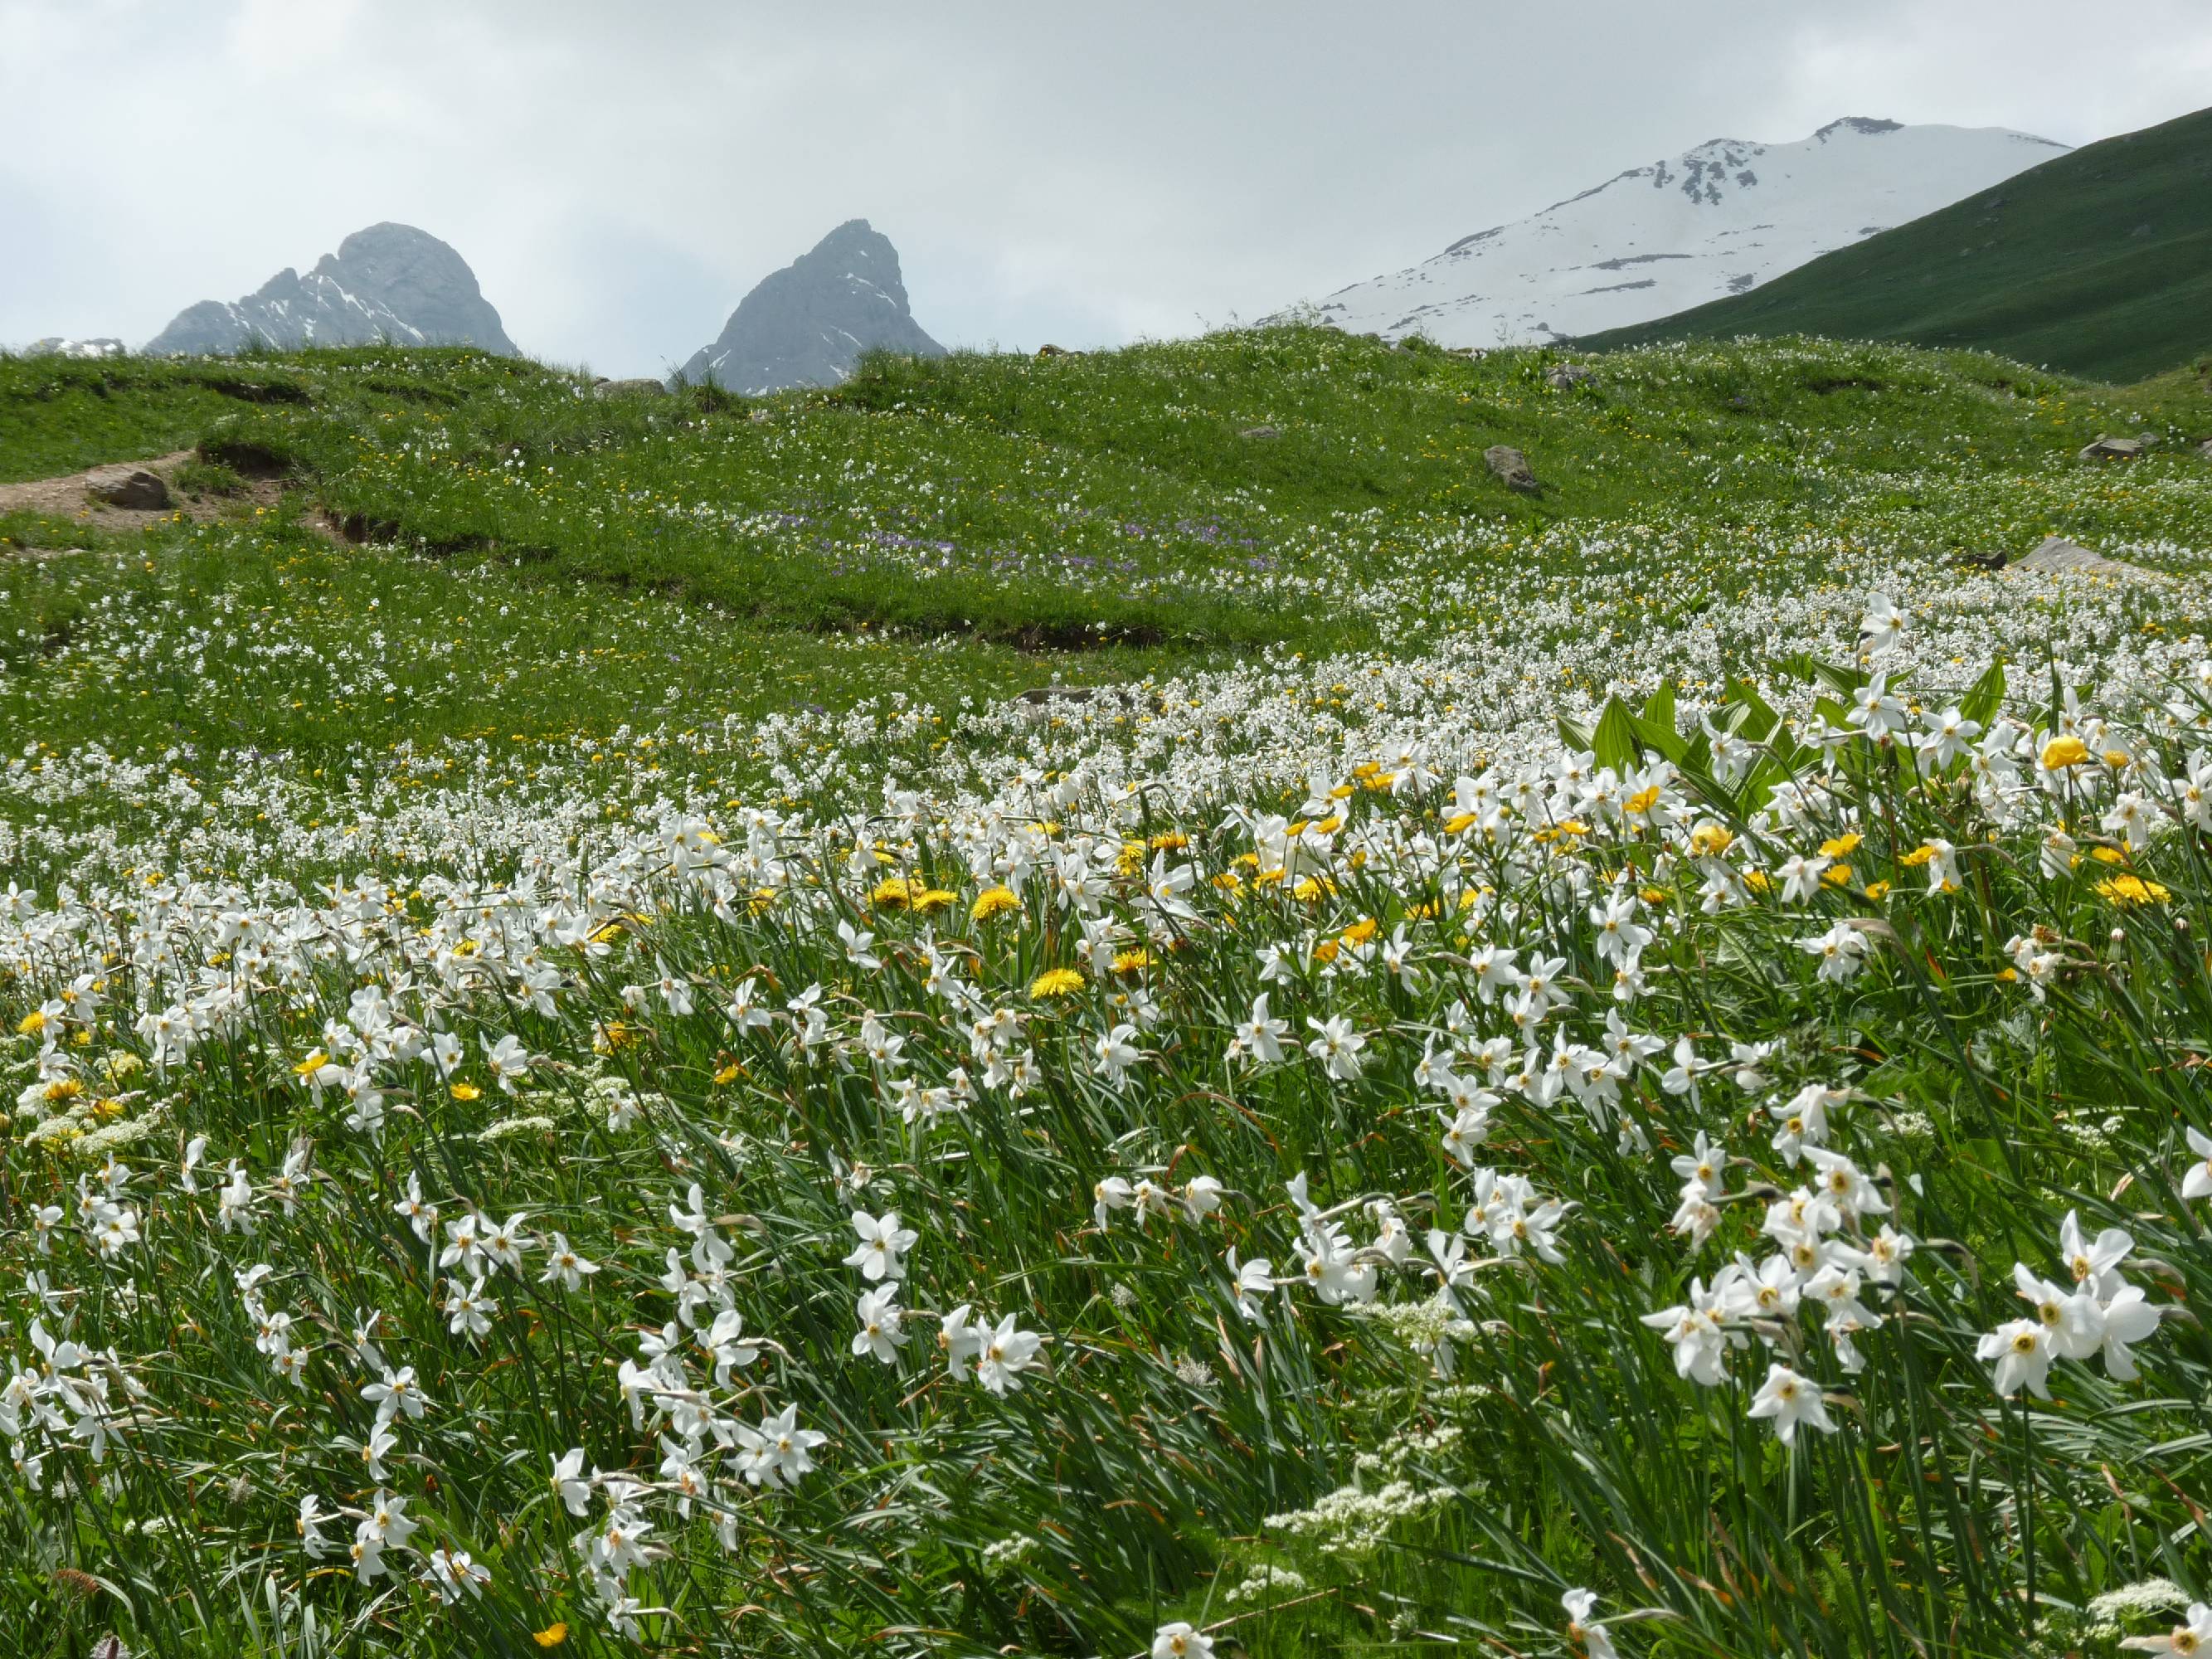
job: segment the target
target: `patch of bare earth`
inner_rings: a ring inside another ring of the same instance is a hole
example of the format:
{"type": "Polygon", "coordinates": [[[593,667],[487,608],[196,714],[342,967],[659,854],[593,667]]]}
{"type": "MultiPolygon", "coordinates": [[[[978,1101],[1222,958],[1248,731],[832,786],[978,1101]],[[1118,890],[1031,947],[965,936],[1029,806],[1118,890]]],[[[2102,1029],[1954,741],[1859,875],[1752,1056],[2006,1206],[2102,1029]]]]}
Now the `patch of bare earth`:
{"type": "MultiPolygon", "coordinates": [[[[189,491],[176,483],[179,469],[198,457],[189,449],[145,460],[113,464],[56,477],[0,484],[0,513],[28,512],[54,519],[66,519],[92,532],[126,533],[166,524],[185,522],[246,521],[276,509],[284,492],[283,481],[275,477],[245,477],[239,489],[223,493],[189,491]],[[155,507],[118,506],[101,499],[93,489],[97,476],[131,472],[147,472],[161,481],[167,505],[155,507]]],[[[343,538],[317,513],[301,522],[337,544],[343,538]]],[[[15,556],[44,557],[80,548],[21,547],[12,550],[15,556]]]]}

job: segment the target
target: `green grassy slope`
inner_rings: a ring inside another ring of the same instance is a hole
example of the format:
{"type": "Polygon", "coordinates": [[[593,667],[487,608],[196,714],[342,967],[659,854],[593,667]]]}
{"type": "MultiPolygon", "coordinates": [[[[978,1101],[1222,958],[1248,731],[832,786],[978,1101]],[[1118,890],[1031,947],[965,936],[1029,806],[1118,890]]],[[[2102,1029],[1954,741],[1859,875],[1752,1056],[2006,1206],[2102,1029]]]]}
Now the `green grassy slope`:
{"type": "Polygon", "coordinates": [[[116,538],[74,522],[0,516],[0,726],[157,754],[173,742],[286,753],[307,776],[358,747],[453,740],[581,744],[678,708],[719,721],[908,694],[947,709],[1062,678],[1091,684],[1240,662],[1268,647],[1316,654],[1389,637],[1405,648],[1507,617],[1585,606],[1584,583],[1611,570],[1626,600],[1656,617],[1829,581],[1835,544],[1935,550],[2023,550],[2054,529],[2089,542],[2212,545],[2207,465],[2178,441],[2119,479],[2070,459],[2097,432],[2156,423],[2179,441],[2212,434],[2212,398],[2192,374],[2113,392],[1979,356],[1866,346],[1711,348],[1620,356],[1572,392],[1547,384],[1547,353],[1499,353],[1481,361],[1288,328],[1054,359],[877,360],[840,390],[744,402],[706,394],[599,400],[560,371],[465,352],[331,351],[196,366],[0,359],[0,479],[198,444],[209,457],[289,477],[283,508],[116,538]],[[220,643],[191,672],[138,672],[116,694],[115,652],[201,635],[220,643]],[[1490,476],[1482,452],[1501,441],[1524,448],[1546,488],[1527,498],[1490,476]],[[225,648],[240,615],[275,640],[225,648]],[[361,542],[336,547],[314,526],[328,514],[361,542]],[[235,696],[228,649],[260,695],[235,696]],[[90,544],[84,556],[9,556],[90,544]]]}
{"type": "Polygon", "coordinates": [[[1979,348],[2114,383],[2138,379],[2212,350],[2212,109],[2080,149],[1924,217],[1821,258],[1755,289],[1644,325],[1589,337],[1584,346],[1607,349],[1664,340],[1798,334],[1979,348]]]}

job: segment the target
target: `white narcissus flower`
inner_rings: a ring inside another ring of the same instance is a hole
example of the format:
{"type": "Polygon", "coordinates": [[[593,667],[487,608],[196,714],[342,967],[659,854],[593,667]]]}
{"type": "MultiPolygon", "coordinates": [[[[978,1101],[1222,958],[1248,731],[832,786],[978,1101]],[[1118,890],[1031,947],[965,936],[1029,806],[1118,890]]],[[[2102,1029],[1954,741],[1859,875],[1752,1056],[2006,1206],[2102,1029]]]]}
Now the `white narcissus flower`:
{"type": "Polygon", "coordinates": [[[990,1392],[1000,1395],[1021,1387],[1020,1374],[1034,1364],[1042,1340],[1039,1334],[1018,1329],[1016,1316],[1008,1315],[983,1339],[976,1358],[977,1380],[990,1392]]]}
{"type": "Polygon", "coordinates": [[[1211,1659],[1216,1648],[1213,1639],[1184,1621],[1175,1621],[1158,1627],[1151,1649],[1152,1659],[1211,1659]]]}
{"type": "Polygon", "coordinates": [[[1805,1423],[1825,1432],[1834,1432],[1834,1425],[1827,1415],[1818,1384],[1778,1362],[1771,1364],[1767,1377],[1757,1393],[1747,1413],[1752,1419],[1770,1420],[1779,1440],[1786,1446],[1793,1443],[1799,1425],[1805,1423]]]}
{"type": "Polygon", "coordinates": [[[2000,1395],[2010,1398],[2024,1385],[2038,1398],[2048,1399],[2047,1372],[2055,1353],[2052,1338],[2039,1321],[2023,1319],[2009,1322],[1983,1335],[1977,1344],[1977,1358],[1996,1363],[1992,1384],[2000,1395]]]}
{"type": "Polygon", "coordinates": [[[2118,1645],[2128,1650],[2196,1656],[2212,1650],[2212,1605],[2197,1601],[2187,1607],[2184,1621],[2165,1634],[2135,1637],[2124,1639],[2118,1645]]]}
{"type": "Polygon", "coordinates": [[[849,1218],[860,1242],[843,1260],[842,1265],[859,1268],[863,1278],[871,1283],[902,1278],[906,1270],[902,1255],[918,1241],[918,1231],[902,1226],[897,1211],[892,1210],[878,1218],[856,1210],[849,1218]]]}
{"type": "Polygon", "coordinates": [[[902,1313],[896,1304],[899,1286],[894,1282],[883,1284],[857,1298],[856,1314],[859,1328],[851,1340],[851,1352],[854,1357],[871,1355],[884,1364],[896,1363],[898,1349],[911,1340],[901,1327],[902,1313]]]}
{"type": "Polygon", "coordinates": [[[1309,1018],[1307,1024],[1317,1035],[1305,1045],[1310,1054],[1322,1063],[1329,1079],[1339,1081],[1357,1081],[1362,1074],[1363,1064],[1358,1055],[1366,1044],[1366,1038],[1355,1030],[1349,1018],[1339,1015],[1324,1021],[1309,1018]]]}
{"type": "Polygon", "coordinates": [[[2212,1196],[2212,1138],[2192,1127],[2186,1129],[2187,1143],[2197,1158],[2183,1175],[2181,1191],[2185,1199],[2194,1200],[2212,1196]]]}
{"type": "Polygon", "coordinates": [[[582,1475],[585,1454],[581,1448],[573,1448],[554,1460],[550,1484],[553,1492],[569,1514],[580,1517],[586,1514],[591,1486],[582,1475]]]}
{"type": "Polygon", "coordinates": [[[1568,1633],[1571,1638],[1582,1644],[1589,1659],[1617,1659],[1617,1652],[1604,1626],[1589,1620],[1597,1598],[1590,1590],[1577,1588],[1565,1592],[1559,1600],[1569,1618],[1568,1633]]]}

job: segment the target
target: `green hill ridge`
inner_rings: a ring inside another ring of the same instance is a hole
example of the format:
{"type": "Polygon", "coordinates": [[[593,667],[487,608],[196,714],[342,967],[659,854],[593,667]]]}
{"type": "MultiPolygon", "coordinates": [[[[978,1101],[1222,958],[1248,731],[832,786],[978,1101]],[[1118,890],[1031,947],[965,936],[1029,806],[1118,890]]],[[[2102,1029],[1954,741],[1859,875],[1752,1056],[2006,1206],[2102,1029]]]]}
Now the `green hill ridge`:
{"type": "Polygon", "coordinates": [[[1587,337],[1583,345],[1607,349],[1660,341],[1799,334],[1981,349],[2087,377],[2121,383],[2176,366],[2212,348],[2212,109],[2081,148],[1922,218],[1824,256],[1756,289],[1631,328],[1587,337]]]}

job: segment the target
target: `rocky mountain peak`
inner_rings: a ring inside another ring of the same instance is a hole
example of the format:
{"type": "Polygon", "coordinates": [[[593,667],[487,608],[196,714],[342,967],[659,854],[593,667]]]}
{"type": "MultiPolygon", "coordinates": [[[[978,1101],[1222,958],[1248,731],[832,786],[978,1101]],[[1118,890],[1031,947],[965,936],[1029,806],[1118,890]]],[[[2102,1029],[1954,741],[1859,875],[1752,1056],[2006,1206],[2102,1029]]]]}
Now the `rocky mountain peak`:
{"type": "Polygon", "coordinates": [[[149,354],[222,354],[258,343],[281,348],[390,342],[408,345],[469,344],[502,355],[519,355],[465,260],[449,244],[415,227],[387,222],[351,234],[333,254],[325,254],[305,277],[288,266],[252,294],[234,302],[203,301],[183,311],[144,348],[149,354]]]}
{"type": "Polygon", "coordinates": [[[935,357],[945,351],[913,319],[896,247],[865,219],[855,218],[837,226],[805,254],[762,280],[738,305],[715,342],[694,354],[677,376],[690,383],[712,383],[749,396],[796,386],[836,385],[849,376],[864,350],[878,348],[935,357]]]}

